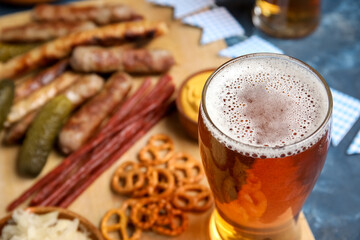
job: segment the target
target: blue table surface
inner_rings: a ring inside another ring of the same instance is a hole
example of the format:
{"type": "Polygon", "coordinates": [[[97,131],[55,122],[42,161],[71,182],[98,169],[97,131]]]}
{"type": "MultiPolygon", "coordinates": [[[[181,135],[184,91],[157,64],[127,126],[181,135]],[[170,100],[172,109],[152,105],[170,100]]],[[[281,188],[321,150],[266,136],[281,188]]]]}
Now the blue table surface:
{"type": "MultiPolygon", "coordinates": [[[[287,40],[271,38],[263,34],[252,25],[250,12],[253,4],[251,0],[236,1],[226,0],[218,0],[216,4],[226,6],[245,29],[247,37],[255,34],[259,35],[280,48],[288,55],[295,57],[308,63],[320,72],[332,88],[334,88],[354,97],[360,98],[360,0],[344,0],[340,1],[328,0],[322,0],[322,20],[320,25],[314,33],[307,37],[295,40],[287,40]]],[[[360,128],[360,120],[358,120],[351,130],[337,147],[331,146],[328,155],[323,171],[312,193],[304,206],[304,211],[313,232],[317,240],[360,240],[360,155],[346,155],[346,150],[360,128]]],[[[29,9],[25,7],[15,7],[3,4],[0,0],[0,16],[29,9]]],[[[70,0],[63,0],[58,3],[72,2],[70,0]]]]}

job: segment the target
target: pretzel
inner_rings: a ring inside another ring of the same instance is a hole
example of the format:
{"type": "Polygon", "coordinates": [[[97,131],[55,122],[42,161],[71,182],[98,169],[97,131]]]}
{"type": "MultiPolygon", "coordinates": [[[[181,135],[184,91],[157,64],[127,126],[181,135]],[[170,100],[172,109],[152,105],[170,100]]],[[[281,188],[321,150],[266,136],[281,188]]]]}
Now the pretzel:
{"type": "Polygon", "coordinates": [[[163,134],[158,134],[151,137],[148,143],[145,147],[140,150],[139,154],[139,158],[140,162],[145,163],[151,165],[158,165],[166,163],[172,156],[174,152],[174,146],[173,142],[171,138],[163,134]]]}
{"type": "Polygon", "coordinates": [[[145,175],[145,179],[144,183],[142,187],[134,191],[133,192],[131,196],[136,198],[140,198],[150,196],[154,191],[155,187],[158,182],[157,175],[156,175],[152,173],[153,171],[149,169],[149,170],[145,175]]]}
{"type": "Polygon", "coordinates": [[[163,225],[170,224],[171,220],[173,216],[173,207],[170,202],[164,199],[160,199],[159,202],[159,210],[157,219],[155,224],[159,225],[163,225]]]}
{"type": "Polygon", "coordinates": [[[116,171],[113,177],[112,182],[112,186],[115,191],[121,194],[128,194],[140,188],[144,185],[145,179],[145,177],[141,169],[141,168],[145,167],[147,171],[148,167],[138,164],[137,163],[128,161],[129,162],[124,162],[116,171]]]}
{"type": "Polygon", "coordinates": [[[146,179],[147,184],[142,188],[138,190],[133,192],[133,197],[144,197],[148,196],[157,197],[166,197],[170,196],[173,192],[175,187],[175,180],[173,175],[168,169],[158,168],[153,168],[155,169],[151,169],[146,177],[147,181],[146,179]]]}
{"type": "Polygon", "coordinates": [[[153,188],[153,192],[151,192],[152,196],[162,197],[166,197],[170,196],[173,192],[175,187],[175,179],[172,173],[168,169],[164,169],[160,168],[158,169],[154,169],[152,172],[157,180],[157,182],[154,189],[153,188]]]}
{"type": "Polygon", "coordinates": [[[181,211],[177,209],[172,209],[171,214],[171,216],[168,222],[169,223],[161,224],[156,223],[151,229],[158,233],[169,236],[176,236],[180,234],[185,231],[188,226],[188,219],[186,215],[181,211]],[[179,221],[176,221],[176,218],[179,218],[179,221]]]}
{"type": "Polygon", "coordinates": [[[152,227],[156,221],[158,216],[159,208],[157,204],[159,199],[155,198],[145,198],[140,200],[135,204],[133,206],[130,216],[132,223],[137,227],[143,229],[141,230],[146,230],[152,227]]]}
{"type": "Polygon", "coordinates": [[[185,153],[180,152],[176,154],[169,160],[168,165],[168,169],[172,170],[174,173],[178,185],[195,183],[200,181],[203,177],[204,175],[204,171],[202,167],[201,163],[196,160],[191,156],[185,153]]]}
{"type": "Polygon", "coordinates": [[[181,186],[175,191],[172,201],[173,205],[177,208],[181,210],[188,211],[193,211],[200,212],[204,211],[208,209],[212,206],[213,198],[213,197],[209,189],[203,185],[197,184],[190,184],[181,186]],[[192,194],[192,192],[196,192],[196,195],[192,194]]]}
{"type": "Polygon", "coordinates": [[[111,232],[119,232],[120,235],[122,240],[139,240],[141,236],[141,232],[143,232],[139,229],[136,229],[132,236],[130,238],[127,232],[128,222],[129,224],[128,219],[125,214],[121,209],[110,209],[105,215],[102,220],[101,225],[101,231],[106,240],[113,240],[113,238],[108,234],[111,232]],[[112,215],[116,215],[119,219],[117,223],[113,224],[108,224],[109,220],[114,216],[112,215]]]}

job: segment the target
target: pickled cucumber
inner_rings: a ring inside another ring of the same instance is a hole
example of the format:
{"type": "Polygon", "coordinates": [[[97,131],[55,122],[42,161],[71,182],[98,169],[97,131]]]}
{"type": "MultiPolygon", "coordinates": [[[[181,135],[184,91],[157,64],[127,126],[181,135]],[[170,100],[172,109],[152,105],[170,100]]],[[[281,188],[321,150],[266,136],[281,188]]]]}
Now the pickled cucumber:
{"type": "Polygon", "coordinates": [[[60,95],[48,102],[40,111],[34,120],[34,121],[27,132],[25,139],[19,153],[17,164],[18,171],[21,175],[35,177],[40,173],[45,164],[49,154],[54,144],[54,142],[61,128],[74,107],[73,103],[64,95],[60,95]]]}
{"type": "Polygon", "coordinates": [[[0,43],[0,62],[4,62],[18,55],[25,53],[34,48],[39,45],[37,44],[14,44],[0,43]]]}
{"type": "Polygon", "coordinates": [[[11,107],[13,102],[14,96],[15,87],[13,82],[9,80],[3,80],[1,81],[0,82],[0,131],[2,130],[3,126],[11,107]]]}

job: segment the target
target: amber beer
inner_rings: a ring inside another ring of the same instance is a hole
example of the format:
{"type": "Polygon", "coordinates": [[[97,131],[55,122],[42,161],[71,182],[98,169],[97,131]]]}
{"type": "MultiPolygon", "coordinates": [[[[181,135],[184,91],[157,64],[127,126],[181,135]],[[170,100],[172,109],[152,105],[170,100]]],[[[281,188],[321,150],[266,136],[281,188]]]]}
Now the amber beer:
{"type": "Polygon", "coordinates": [[[325,162],[330,140],[330,123],[332,108],[332,98],[329,88],[323,78],[311,67],[300,61],[284,55],[274,54],[251,54],[234,59],[226,63],[211,75],[204,87],[199,117],[199,142],[201,155],[206,175],[215,199],[216,209],[210,221],[210,234],[212,239],[281,240],[299,240],[298,219],[302,206],[312,190],[325,162]]]}
{"type": "Polygon", "coordinates": [[[253,21],[254,25],[268,34],[276,37],[295,38],[306,36],[315,30],[319,23],[321,11],[321,0],[257,0],[253,12],[253,21]]]}

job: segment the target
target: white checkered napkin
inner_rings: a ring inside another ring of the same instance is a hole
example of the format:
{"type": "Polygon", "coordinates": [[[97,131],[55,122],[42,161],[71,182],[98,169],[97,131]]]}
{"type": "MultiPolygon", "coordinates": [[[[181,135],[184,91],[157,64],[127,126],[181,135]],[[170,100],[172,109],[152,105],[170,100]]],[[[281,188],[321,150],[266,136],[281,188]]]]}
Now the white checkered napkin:
{"type": "Polygon", "coordinates": [[[360,100],[347,95],[334,89],[331,89],[332,94],[333,98],[333,110],[332,131],[331,136],[333,145],[336,146],[340,143],[343,138],[348,132],[359,117],[360,115],[360,100]]]}
{"type": "Polygon", "coordinates": [[[359,131],[356,136],[355,138],[347,150],[347,154],[360,154],[360,131],[359,131]]]}
{"type": "Polygon", "coordinates": [[[215,0],[147,0],[150,2],[160,5],[166,6],[170,6],[174,7],[174,17],[177,19],[181,18],[192,13],[203,9],[207,7],[215,5],[215,0]]]}
{"type": "Polygon", "coordinates": [[[203,31],[201,40],[201,44],[206,44],[218,40],[233,36],[239,36],[244,35],[244,30],[242,27],[227,10],[223,7],[219,7],[213,9],[186,17],[182,20],[183,23],[203,28],[203,31]]]}
{"type": "Polygon", "coordinates": [[[261,52],[278,53],[283,53],[283,51],[275,46],[269,42],[255,35],[241,42],[224,49],[219,52],[219,56],[234,58],[243,55],[253,53],[261,52]]]}

